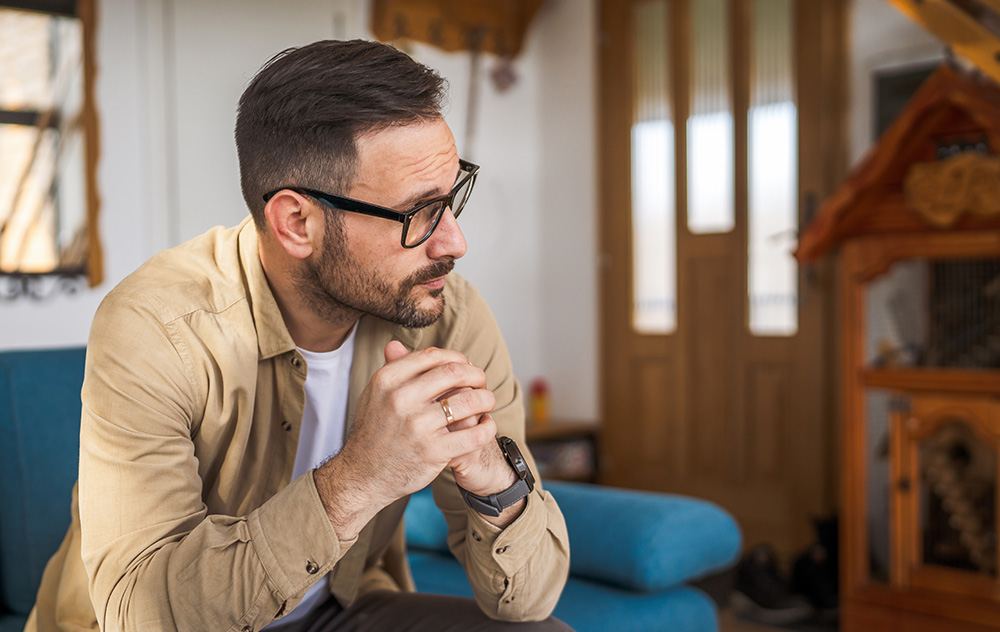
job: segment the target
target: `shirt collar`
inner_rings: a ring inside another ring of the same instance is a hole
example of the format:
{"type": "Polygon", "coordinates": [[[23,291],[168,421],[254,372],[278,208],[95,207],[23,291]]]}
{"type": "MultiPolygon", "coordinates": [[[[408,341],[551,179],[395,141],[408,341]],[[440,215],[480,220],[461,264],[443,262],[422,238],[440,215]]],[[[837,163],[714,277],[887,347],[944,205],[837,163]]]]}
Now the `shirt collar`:
{"type": "Polygon", "coordinates": [[[295,344],[288,331],[270,288],[261,263],[258,246],[259,236],[255,223],[248,216],[239,227],[239,248],[240,258],[247,285],[248,293],[257,334],[260,359],[267,359],[295,349],[295,344]]]}

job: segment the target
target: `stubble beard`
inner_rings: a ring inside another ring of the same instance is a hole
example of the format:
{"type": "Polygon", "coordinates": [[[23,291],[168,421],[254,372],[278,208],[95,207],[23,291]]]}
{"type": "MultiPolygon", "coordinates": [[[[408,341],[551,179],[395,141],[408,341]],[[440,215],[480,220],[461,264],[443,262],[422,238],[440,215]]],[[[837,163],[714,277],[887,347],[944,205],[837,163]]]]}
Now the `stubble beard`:
{"type": "Polygon", "coordinates": [[[435,301],[430,308],[419,307],[418,286],[448,274],[454,267],[454,260],[450,258],[437,261],[412,274],[398,284],[396,288],[376,270],[363,267],[347,253],[342,219],[332,213],[325,213],[326,230],[319,260],[307,261],[296,276],[296,283],[299,294],[307,306],[324,320],[338,325],[352,322],[364,314],[370,314],[408,328],[423,328],[435,323],[443,313],[445,302],[442,288],[424,291],[435,301]]]}

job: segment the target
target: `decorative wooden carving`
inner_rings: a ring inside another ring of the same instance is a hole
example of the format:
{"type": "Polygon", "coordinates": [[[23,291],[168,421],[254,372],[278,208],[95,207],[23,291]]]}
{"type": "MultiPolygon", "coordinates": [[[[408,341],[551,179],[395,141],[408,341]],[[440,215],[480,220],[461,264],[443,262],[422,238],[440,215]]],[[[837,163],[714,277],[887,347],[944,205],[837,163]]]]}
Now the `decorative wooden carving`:
{"type": "Polygon", "coordinates": [[[490,52],[503,57],[513,57],[520,51],[527,27],[544,0],[374,0],[372,15],[372,31],[381,42],[408,39],[424,42],[448,51],[460,51],[465,50],[490,52]]]}
{"type": "Polygon", "coordinates": [[[941,228],[951,227],[965,212],[987,217],[1000,217],[1000,157],[969,152],[965,152],[939,162],[929,163],[916,163],[911,166],[905,181],[907,206],[934,226],[941,228]]]}
{"type": "MultiPolygon", "coordinates": [[[[847,178],[821,206],[813,220],[801,234],[795,256],[802,262],[814,261],[835,245],[857,237],[941,231],[939,212],[932,212],[933,219],[915,212],[907,199],[905,182],[914,165],[940,162],[943,148],[970,145],[996,158],[1000,151],[1000,86],[985,78],[962,73],[943,64],[921,87],[877,143],[851,171],[847,178]]],[[[978,211],[961,214],[948,225],[950,229],[973,232],[1000,228],[1000,215],[978,211]]],[[[980,183],[972,187],[977,192],[985,191],[980,183]]],[[[953,192],[949,189],[936,194],[945,197],[953,192]]],[[[984,205],[990,207],[997,202],[993,198],[984,205]]],[[[962,195],[970,203],[970,192],[962,195]]]]}

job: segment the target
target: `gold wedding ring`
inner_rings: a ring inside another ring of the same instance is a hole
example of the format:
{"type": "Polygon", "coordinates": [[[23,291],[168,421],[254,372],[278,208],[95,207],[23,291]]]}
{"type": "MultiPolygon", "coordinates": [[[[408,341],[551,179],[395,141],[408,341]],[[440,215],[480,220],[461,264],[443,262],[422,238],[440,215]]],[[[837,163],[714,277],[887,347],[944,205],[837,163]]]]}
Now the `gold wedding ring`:
{"type": "Polygon", "coordinates": [[[447,424],[451,424],[455,422],[455,418],[454,417],[447,398],[442,398],[439,402],[444,413],[446,420],[447,424]]]}

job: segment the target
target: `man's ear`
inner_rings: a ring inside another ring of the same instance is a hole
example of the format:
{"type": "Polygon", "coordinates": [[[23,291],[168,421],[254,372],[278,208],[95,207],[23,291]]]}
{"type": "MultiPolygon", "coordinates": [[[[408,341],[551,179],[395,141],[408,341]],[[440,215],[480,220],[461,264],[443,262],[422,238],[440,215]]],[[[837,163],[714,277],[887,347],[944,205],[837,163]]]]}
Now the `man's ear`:
{"type": "Polygon", "coordinates": [[[307,198],[293,191],[285,189],[278,192],[267,203],[264,209],[265,218],[271,233],[284,250],[293,258],[304,259],[310,256],[322,242],[323,219],[321,210],[307,198]]]}

